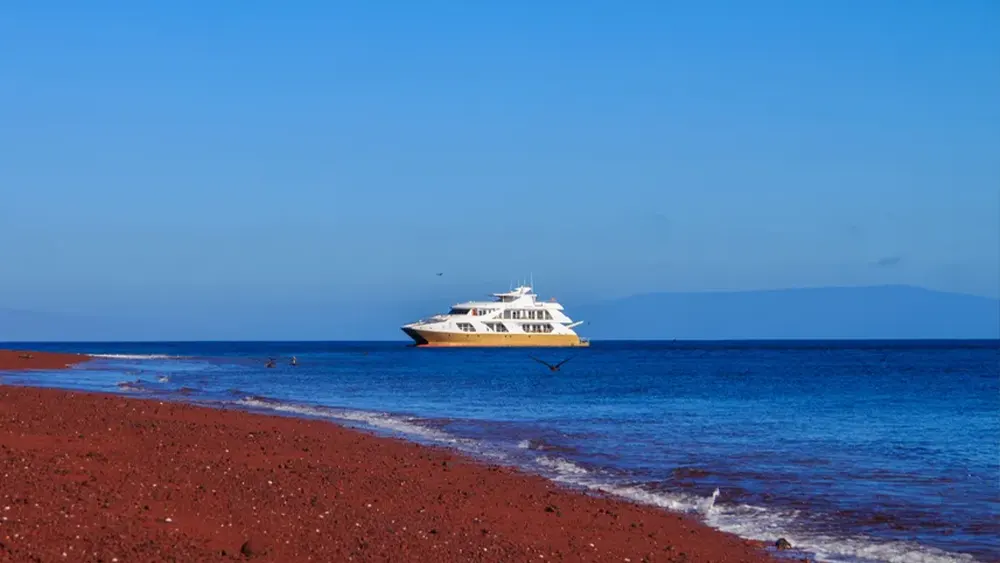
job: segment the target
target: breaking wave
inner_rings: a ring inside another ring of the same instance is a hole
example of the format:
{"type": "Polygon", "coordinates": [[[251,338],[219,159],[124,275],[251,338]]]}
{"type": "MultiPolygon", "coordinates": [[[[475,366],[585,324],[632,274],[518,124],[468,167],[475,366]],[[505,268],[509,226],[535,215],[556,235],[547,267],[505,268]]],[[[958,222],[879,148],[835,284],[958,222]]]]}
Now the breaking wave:
{"type": "Polygon", "coordinates": [[[90,354],[90,357],[97,358],[128,360],[146,360],[169,359],[180,359],[180,356],[173,356],[161,354],[90,354]]]}
{"type": "Polygon", "coordinates": [[[267,397],[250,395],[235,402],[239,405],[257,410],[266,410],[301,416],[330,419],[332,420],[358,424],[439,444],[462,447],[478,451],[475,447],[479,442],[458,438],[446,432],[420,424],[417,418],[393,415],[375,412],[291,403],[267,397]]]}
{"type": "Polygon", "coordinates": [[[834,563],[968,563],[976,560],[970,555],[952,553],[910,542],[881,540],[864,536],[846,537],[810,531],[810,521],[799,510],[780,510],[742,504],[726,504],[724,492],[717,488],[708,496],[655,490],[649,485],[624,483],[599,469],[587,469],[567,459],[542,455],[535,459],[536,469],[554,481],[579,488],[605,493],[638,503],[697,516],[708,525],[744,538],[771,543],[782,537],[791,542],[796,551],[811,554],[816,560],[834,563]]]}
{"type": "Polygon", "coordinates": [[[247,395],[235,402],[243,407],[355,424],[430,443],[448,446],[467,453],[515,464],[570,487],[613,495],[623,499],[697,517],[712,527],[749,539],[772,543],[780,536],[789,540],[797,552],[808,553],[818,561],[837,563],[970,563],[976,560],[968,555],[951,553],[910,542],[880,540],[868,537],[846,537],[810,531],[810,520],[798,510],[772,509],[744,504],[726,503],[725,491],[717,488],[709,495],[664,491],[652,484],[624,482],[621,477],[597,467],[584,466],[567,458],[544,453],[536,440],[523,439],[503,446],[501,442],[461,438],[415,417],[376,412],[291,403],[263,396],[247,395]]]}

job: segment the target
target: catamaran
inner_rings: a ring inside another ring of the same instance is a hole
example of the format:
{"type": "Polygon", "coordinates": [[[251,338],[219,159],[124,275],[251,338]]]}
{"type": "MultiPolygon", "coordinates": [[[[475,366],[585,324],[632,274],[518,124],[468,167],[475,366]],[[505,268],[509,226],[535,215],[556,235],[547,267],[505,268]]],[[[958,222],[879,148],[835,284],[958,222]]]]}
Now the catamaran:
{"type": "Polygon", "coordinates": [[[565,314],[563,306],[554,299],[540,301],[530,285],[522,285],[505,293],[493,293],[491,301],[471,301],[453,305],[447,314],[440,314],[403,326],[402,330],[420,346],[487,347],[572,347],[589,346],[589,341],[579,336],[573,329],[584,322],[574,321],[565,314]]]}

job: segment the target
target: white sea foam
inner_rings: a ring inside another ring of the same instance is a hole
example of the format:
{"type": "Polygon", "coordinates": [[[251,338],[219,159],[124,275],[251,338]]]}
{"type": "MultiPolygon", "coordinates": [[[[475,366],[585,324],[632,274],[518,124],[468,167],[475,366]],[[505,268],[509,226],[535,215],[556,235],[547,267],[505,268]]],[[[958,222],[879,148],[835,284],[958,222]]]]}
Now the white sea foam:
{"type": "Polygon", "coordinates": [[[538,464],[547,469],[553,471],[560,477],[567,477],[586,475],[589,473],[586,469],[564,458],[547,456],[539,456],[536,460],[538,464]]]}
{"type": "Polygon", "coordinates": [[[180,358],[177,356],[173,356],[161,354],[90,354],[91,357],[97,358],[112,359],[135,360],[173,359],[180,358]]]}
{"type": "MultiPolygon", "coordinates": [[[[812,553],[818,561],[837,563],[970,563],[976,560],[968,555],[951,553],[909,542],[889,541],[866,537],[840,537],[812,532],[798,510],[777,510],[742,504],[726,505],[724,492],[717,489],[708,497],[689,494],[649,490],[641,486],[618,483],[600,471],[587,469],[567,459],[555,456],[540,455],[532,458],[537,471],[560,483],[609,494],[635,502],[698,516],[710,526],[742,537],[771,543],[780,537],[786,538],[797,550],[812,553]]],[[[391,415],[383,413],[303,405],[252,397],[247,397],[237,402],[248,407],[356,423],[500,460],[509,459],[506,455],[478,441],[459,438],[444,431],[422,425],[417,418],[391,415]]],[[[522,440],[516,444],[519,451],[530,450],[530,441],[522,440]]]]}
{"type": "Polygon", "coordinates": [[[969,555],[952,553],[910,542],[890,541],[867,537],[841,537],[811,532],[798,510],[776,510],[750,505],[729,505],[717,502],[720,498],[724,501],[724,494],[718,488],[708,497],[679,493],[652,491],[640,486],[620,484],[605,478],[598,472],[589,471],[566,459],[540,455],[535,461],[554,481],[616,496],[639,503],[655,506],[672,511],[697,515],[710,526],[742,537],[771,543],[782,537],[788,540],[797,550],[812,553],[818,561],[837,563],[969,563],[976,560],[969,555]]]}
{"type": "Polygon", "coordinates": [[[809,531],[808,522],[803,522],[798,511],[771,510],[744,505],[716,507],[705,519],[708,524],[719,529],[745,538],[772,542],[779,537],[787,539],[796,549],[812,553],[818,561],[843,563],[874,562],[905,563],[965,563],[976,561],[971,555],[952,553],[910,542],[882,540],[863,536],[843,537],[809,531]]]}
{"type": "Polygon", "coordinates": [[[446,445],[458,447],[469,447],[477,445],[476,441],[460,439],[446,432],[421,425],[414,418],[389,415],[390,414],[344,409],[338,409],[274,401],[251,397],[247,397],[239,401],[241,405],[253,408],[273,410],[273,411],[359,423],[376,428],[446,445]]]}

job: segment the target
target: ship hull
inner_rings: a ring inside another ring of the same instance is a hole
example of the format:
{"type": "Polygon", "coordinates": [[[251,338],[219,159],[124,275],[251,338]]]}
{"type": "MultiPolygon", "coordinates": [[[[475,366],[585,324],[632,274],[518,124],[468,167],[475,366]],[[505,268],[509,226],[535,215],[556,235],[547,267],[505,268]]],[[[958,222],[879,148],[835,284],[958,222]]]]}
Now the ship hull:
{"type": "Polygon", "coordinates": [[[423,330],[407,327],[401,329],[412,339],[417,347],[585,347],[590,344],[575,334],[505,334],[459,333],[423,330]]]}

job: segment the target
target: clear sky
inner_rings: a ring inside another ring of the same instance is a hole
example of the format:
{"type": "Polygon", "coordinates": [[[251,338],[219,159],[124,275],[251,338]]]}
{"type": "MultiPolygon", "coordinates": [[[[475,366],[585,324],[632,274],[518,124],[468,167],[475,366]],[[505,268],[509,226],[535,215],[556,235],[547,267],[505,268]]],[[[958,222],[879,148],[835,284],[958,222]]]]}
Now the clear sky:
{"type": "Polygon", "coordinates": [[[140,2],[13,0],[0,4],[0,307],[53,311],[113,312],[189,319],[250,311],[343,307],[339,324],[369,305],[461,299],[531,273],[541,291],[579,302],[643,292],[899,283],[995,297],[1000,293],[1000,3],[990,0],[927,1],[481,2],[194,1],[140,2]]]}

